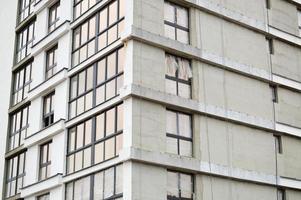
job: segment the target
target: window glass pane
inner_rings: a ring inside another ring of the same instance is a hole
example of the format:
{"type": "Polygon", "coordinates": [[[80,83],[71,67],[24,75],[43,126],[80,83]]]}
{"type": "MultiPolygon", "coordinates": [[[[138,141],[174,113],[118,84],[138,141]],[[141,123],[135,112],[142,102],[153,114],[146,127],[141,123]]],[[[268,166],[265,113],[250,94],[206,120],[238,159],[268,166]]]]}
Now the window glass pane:
{"type": "Polygon", "coordinates": [[[108,34],[104,33],[100,35],[98,39],[98,50],[102,50],[105,46],[106,48],[107,42],[107,35],[108,34]]]}
{"type": "Polygon", "coordinates": [[[106,198],[110,197],[114,195],[114,168],[109,168],[111,169],[105,170],[104,174],[105,178],[104,180],[105,180],[104,194],[104,198],[106,198]]]}
{"type": "Polygon", "coordinates": [[[84,71],[80,73],[79,76],[79,83],[78,94],[82,94],[85,90],[85,71],[84,71]]]}
{"type": "Polygon", "coordinates": [[[77,95],[77,76],[75,76],[71,78],[71,99],[75,98],[77,95]]]}
{"type": "Polygon", "coordinates": [[[166,146],[166,150],[168,153],[177,154],[178,154],[178,140],[175,138],[170,137],[166,137],[166,142],[167,140],[166,146]]]}
{"type": "Polygon", "coordinates": [[[116,95],[116,84],[115,86],[116,81],[114,78],[113,80],[107,83],[106,88],[106,100],[110,99],[116,95]]]}
{"type": "Polygon", "coordinates": [[[87,70],[87,86],[86,90],[92,89],[93,87],[93,67],[89,67],[87,70]]]}
{"type": "Polygon", "coordinates": [[[103,199],[103,191],[104,193],[103,189],[104,187],[103,180],[104,182],[103,172],[102,172],[95,174],[94,179],[94,198],[95,200],[102,199],[103,199]]]}
{"type": "Polygon", "coordinates": [[[92,94],[93,96],[93,91],[92,91],[86,95],[86,105],[85,103],[86,108],[85,106],[85,111],[86,111],[92,108],[93,104],[92,106],[93,102],[93,99],[92,94]]]}
{"type": "Polygon", "coordinates": [[[67,157],[67,164],[68,164],[67,168],[67,172],[70,173],[74,172],[74,155],[71,155],[67,157]]]}
{"type": "Polygon", "coordinates": [[[192,73],[189,61],[185,59],[180,59],[179,57],[178,61],[179,65],[179,73],[178,77],[181,79],[186,80],[188,81],[191,77],[192,79],[192,73]]]}
{"type": "Polygon", "coordinates": [[[107,70],[108,68],[107,73],[107,78],[109,78],[116,74],[116,53],[114,53],[108,56],[108,60],[107,63],[108,61],[107,70]]]}
{"type": "Polygon", "coordinates": [[[175,40],[175,28],[171,26],[167,25],[164,25],[165,31],[165,36],[171,39],[175,40]]]}
{"type": "Polygon", "coordinates": [[[117,136],[116,137],[116,155],[118,155],[123,146],[123,135],[121,134],[117,136]]]}
{"type": "Polygon", "coordinates": [[[188,28],[188,10],[186,8],[180,7],[178,5],[177,10],[177,24],[186,28],[188,28]]]}
{"type": "Polygon", "coordinates": [[[118,106],[117,111],[117,116],[118,114],[117,119],[117,131],[123,130],[123,106],[118,106]]]}
{"type": "Polygon", "coordinates": [[[99,25],[99,32],[101,32],[105,29],[107,28],[107,9],[105,9],[100,12],[99,25]]]}
{"type": "Polygon", "coordinates": [[[74,195],[74,200],[89,200],[90,198],[90,177],[85,177],[87,178],[80,179],[80,180],[75,182],[74,195]]]}
{"type": "Polygon", "coordinates": [[[166,114],[166,132],[172,134],[177,134],[177,122],[176,113],[171,111],[167,111],[166,114]]]}
{"type": "Polygon", "coordinates": [[[73,128],[69,130],[69,136],[68,141],[69,143],[68,142],[69,152],[75,150],[75,130],[77,129],[73,128]]]}
{"type": "Polygon", "coordinates": [[[165,60],[166,73],[167,75],[172,77],[176,77],[176,73],[179,67],[175,57],[170,55],[166,55],[165,60]]]}
{"type": "Polygon", "coordinates": [[[184,31],[180,29],[177,29],[177,40],[180,42],[187,44],[189,43],[189,37],[188,32],[184,31]]]}
{"type": "Polygon", "coordinates": [[[76,141],[77,139],[76,143],[76,147],[77,149],[83,147],[84,130],[84,125],[82,124],[78,126],[77,127],[77,136],[76,141]]]}
{"type": "Polygon", "coordinates": [[[91,164],[91,148],[87,148],[86,150],[85,148],[83,155],[84,153],[84,166],[83,167],[85,168],[90,166],[91,164]]]}
{"type": "Polygon", "coordinates": [[[125,0],[119,0],[119,19],[123,17],[124,15],[125,17],[125,6],[126,8],[125,4],[125,0]]]}
{"type": "Polygon", "coordinates": [[[190,85],[181,83],[178,83],[178,95],[184,98],[191,98],[191,89],[190,85]]]}
{"type": "Polygon", "coordinates": [[[83,152],[81,151],[75,154],[75,171],[77,171],[83,168],[83,152]]]}
{"type": "Polygon", "coordinates": [[[70,183],[66,185],[66,200],[73,200],[73,183],[70,183]]]}
{"type": "Polygon", "coordinates": [[[174,6],[172,6],[169,2],[165,2],[164,7],[164,18],[165,20],[170,22],[175,23],[175,10],[174,6]]]}
{"type": "Polygon", "coordinates": [[[102,83],[105,79],[105,74],[106,76],[105,72],[106,68],[105,70],[106,64],[106,59],[104,59],[99,62],[98,63],[97,78],[97,84],[98,84],[102,83]]]}
{"type": "Polygon", "coordinates": [[[104,86],[99,86],[101,87],[97,88],[96,93],[96,103],[97,105],[103,103],[105,100],[105,86],[103,85],[104,86]]]}
{"type": "Polygon", "coordinates": [[[88,23],[87,22],[81,26],[81,44],[84,44],[88,39],[88,23]]]}
{"type": "Polygon", "coordinates": [[[115,139],[114,137],[105,141],[105,158],[106,160],[114,157],[115,155],[115,139]]]}
{"type": "Polygon", "coordinates": [[[91,143],[92,133],[92,120],[88,120],[90,121],[85,122],[85,145],[87,145],[91,143]]]}
{"type": "Polygon", "coordinates": [[[173,94],[173,95],[177,95],[177,82],[169,79],[166,79],[165,83],[165,87],[166,93],[173,94]]]}
{"type": "Polygon", "coordinates": [[[177,173],[168,171],[167,174],[167,194],[168,196],[179,197],[178,179],[178,175],[177,173]]]}
{"type": "Polygon", "coordinates": [[[108,45],[112,43],[117,40],[117,25],[115,25],[115,26],[109,29],[108,32],[108,45]]]}
{"type": "Polygon", "coordinates": [[[115,132],[115,109],[112,109],[106,112],[106,136],[107,136],[115,132]]]}
{"type": "Polygon", "coordinates": [[[188,157],[192,156],[192,142],[190,141],[180,140],[180,155],[185,156],[190,156],[188,157]]]}
{"type": "Polygon", "coordinates": [[[116,189],[115,194],[119,194],[123,192],[123,167],[124,166],[120,165],[116,167],[116,187],[115,185],[116,189]]]}
{"type": "Polygon", "coordinates": [[[89,39],[93,39],[91,38],[95,37],[96,33],[96,17],[94,17],[90,19],[89,24],[89,39]]]}
{"type": "Polygon", "coordinates": [[[98,115],[96,118],[96,140],[98,140],[104,137],[104,114],[100,114],[102,115],[98,115]]]}
{"type": "Polygon", "coordinates": [[[109,8],[109,25],[110,25],[117,21],[117,1],[116,1],[110,5],[109,8]]]}
{"type": "Polygon", "coordinates": [[[95,145],[95,164],[102,162],[104,159],[104,154],[103,150],[104,148],[103,143],[98,143],[100,144],[95,145]]]}
{"type": "Polygon", "coordinates": [[[179,113],[178,115],[179,119],[179,134],[185,137],[191,138],[191,117],[188,115],[179,113]]]}
{"type": "Polygon", "coordinates": [[[180,175],[180,185],[181,193],[181,197],[188,198],[192,198],[192,177],[191,175],[181,174],[180,175]]]}

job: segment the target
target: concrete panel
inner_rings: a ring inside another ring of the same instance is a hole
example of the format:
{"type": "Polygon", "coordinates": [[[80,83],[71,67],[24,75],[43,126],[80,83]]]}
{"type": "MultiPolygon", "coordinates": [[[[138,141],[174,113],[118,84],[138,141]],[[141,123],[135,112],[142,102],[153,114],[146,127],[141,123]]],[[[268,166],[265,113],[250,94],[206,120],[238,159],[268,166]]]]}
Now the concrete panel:
{"type": "Polygon", "coordinates": [[[272,187],[236,181],[228,179],[224,179],[215,177],[211,177],[203,175],[202,176],[198,175],[196,180],[202,183],[197,183],[197,199],[224,200],[273,200],[277,199],[276,194],[276,189],[272,187]]]}
{"type": "Polygon", "coordinates": [[[287,199],[290,200],[297,200],[301,199],[301,192],[296,190],[286,190],[287,199]]]}
{"type": "Polygon", "coordinates": [[[199,87],[199,101],[204,102],[204,103],[221,107],[231,110],[244,113],[255,116],[260,118],[273,120],[273,106],[271,98],[271,93],[269,85],[260,81],[245,77],[238,74],[234,73],[218,68],[216,68],[206,64],[199,63],[198,65],[202,68],[199,72],[198,77],[195,77],[200,79],[198,87],[199,87]]]}
{"type": "Polygon", "coordinates": [[[301,179],[301,159],[300,154],[301,156],[301,150],[300,145],[301,147],[301,141],[297,139],[292,137],[282,136],[282,141],[283,153],[281,154],[277,154],[278,156],[278,170],[279,176],[282,176],[294,179],[301,179]]]}
{"type": "Polygon", "coordinates": [[[166,199],[166,188],[167,172],[165,168],[154,166],[137,163],[132,163],[132,196],[131,200],[156,200],[160,199],[161,200],[166,199]]]}
{"type": "Polygon", "coordinates": [[[274,55],[272,55],[272,60],[271,58],[272,63],[273,73],[281,76],[301,82],[301,49],[297,47],[290,45],[278,40],[274,40],[274,55]]]}
{"type": "Polygon", "coordinates": [[[282,0],[271,0],[271,8],[269,11],[269,24],[274,27],[282,30],[289,33],[297,35],[299,34],[298,25],[297,9],[296,5],[293,4],[288,1],[282,0]]]}
{"type": "Polygon", "coordinates": [[[166,140],[166,128],[165,124],[166,119],[165,115],[166,111],[165,107],[158,104],[138,99],[132,99],[132,119],[133,117],[132,125],[132,142],[133,140],[132,147],[139,147],[143,149],[162,152],[165,152],[166,140]]]}
{"type": "Polygon", "coordinates": [[[268,60],[268,56],[267,41],[263,35],[242,27],[236,24],[229,22],[217,17],[204,12],[199,11],[199,15],[195,14],[199,17],[200,34],[196,36],[200,38],[197,39],[198,47],[202,49],[211,53],[219,55],[236,62],[257,68],[267,70],[265,71],[271,72],[268,60]]]}
{"type": "Polygon", "coordinates": [[[244,16],[247,17],[255,19],[261,21],[266,21],[266,16],[265,7],[266,9],[265,1],[259,0],[251,0],[253,1],[245,0],[239,0],[241,1],[233,0],[210,0],[213,2],[219,5],[219,6],[223,6],[226,9],[230,11],[239,13],[244,16]]]}
{"type": "Polygon", "coordinates": [[[134,13],[133,15],[126,15],[131,17],[133,19],[126,19],[131,21],[133,26],[135,26],[147,31],[157,34],[162,35],[164,35],[164,28],[163,24],[164,20],[164,0],[151,0],[153,1],[145,0],[129,0],[131,1],[126,4],[129,4],[127,10],[128,11],[130,7],[134,10],[130,11],[134,13]]]}
{"type": "Polygon", "coordinates": [[[201,117],[200,130],[200,142],[201,160],[212,163],[240,169],[255,171],[274,175],[276,171],[275,148],[274,139],[273,135],[262,131],[256,130],[239,125],[206,117],[201,117]]]}
{"type": "Polygon", "coordinates": [[[301,96],[299,93],[291,91],[286,89],[280,88],[278,88],[278,99],[279,99],[277,104],[275,104],[275,109],[276,121],[282,123],[293,126],[301,128],[301,96]]]}
{"type": "MultiPolygon", "coordinates": [[[[150,46],[139,42],[132,42],[129,46],[133,45],[133,58],[129,58],[133,60],[132,66],[130,63],[130,60],[127,60],[127,63],[125,71],[125,75],[132,73],[133,79],[132,77],[131,83],[154,89],[160,91],[164,91],[166,87],[161,87],[165,85],[165,52],[155,47],[150,46]]],[[[126,81],[126,85],[131,81],[126,81]]]]}

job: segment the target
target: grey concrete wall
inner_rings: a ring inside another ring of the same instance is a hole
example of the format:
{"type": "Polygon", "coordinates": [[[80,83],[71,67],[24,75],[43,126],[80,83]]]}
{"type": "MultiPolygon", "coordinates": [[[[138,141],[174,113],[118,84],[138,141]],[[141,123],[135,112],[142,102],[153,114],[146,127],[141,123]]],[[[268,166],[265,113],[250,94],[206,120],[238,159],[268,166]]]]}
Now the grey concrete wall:
{"type": "Polygon", "coordinates": [[[200,81],[194,85],[194,90],[197,90],[197,93],[199,101],[211,105],[213,105],[258,117],[266,119],[273,120],[273,109],[272,98],[270,89],[269,85],[263,82],[250,78],[231,72],[225,70],[220,68],[213,67],[210,65],[199,62],[195,62],[193,68],[195,73],[193,74],[195,79],[200,81]]]}
{"type": "Polygon", "coordinates": [[[219,120],[216,120],[208,117],[202,116],[200,120],[200,132],[194,134],[200,134],[200,145],[199,149],[201,153],[201,160],[215,164],[236,168],[266,173],[275,175],[276,171],[275,146],[274,138],[272,134],[265,132],[219,120]]]}
{"type": "MultiPolygon", "coordinates": [[[[199,32],[195,35],[197,42],[197,47],[207,51],[210,53],[215,54],[239,63],[255,67],[261,69],[263,69],[269,72],[271,71],[269,66],[268,57],[267,42],[264,35],[255,32],[245,28],[233,23],[227,21],[223,19],[201,11],[196,11],[196,20],[199,22],[195,24],[199,27],[199,32]]],[[[255,4],[253,1],[249,3],[255,4]]]]}
{"type": "Polygon", "coordinates": [[[252,18],[261,21],[266,22],[265,1],[259,0],[251,0],[253,1],[245,0],[239,0],[241,1],[233,0],[210,0],[213,2],[219,5],[224,7],[228,10],[238,13],[244,16],[245,17],[252,18]]]}
{"type": "Polygon", "coordinates": [[[299,35],[298,25],[297,6],[285,0],[271,0],[271,9],[269,12],[269,24],[274,27],[282,30],[292,34],[299,35]]]}
{"type": "Polygon", "coordinates": [[[291,91],[283,88],[279,88],[278,91],[278,99],[279,99],[277,104],[275,104],[275,111],[276,121],[279,122],[293,126],[295,126],[301,128],[301,95],[300,93],[291,91]]]}
{"type": "Polygon", "coordinates": [[[197,187],[196,189],[198,193],[196,200],[208,200],[206,199],[214,200],[222,200],[220,199],[227,200],[273,200],[277,199],[276,194],[276,189],[272,187],[241,182],[228,179],[219,178],[215,177],[211,177],[204,175],[197,175],[197,187]]]}
{"type": "Polygon", "coordinates": [[[272,63],[273,73],[287,78],[295,80],[300,82],[301,80],[301,49],[299,48],[286,43],[278,40],[274,40],[274,55],[272,55],[271,59],[272,63]]]}
{"type": "Polygon", "coordinates": [[[283,153],[281,154],[277,154],[278,170],[279,175],[282,176],[292,178],[301,179],[301,159],[300,154],[301,156],[301,150],[300,145],[301,147],[301,141],[295,138],[284,136],[282,137],[282,141],[283,153]]]}
{"type": "MultiPolygon", "coordinates": [[[[13,65],[14,45],[15,34],[14,30],[16,23],[17,1],[1,1],[2,5],[0,8],[0,25],[1,29],[0,38],[0,82],[1,82],[0,89],[0,183],[4,178],[4,167],[5,161],[4,157],[5,153],[6,141],[8,122],[8,116],[7,112],[9,107],[10,92],[11,84],[11,70],[13,65]]],[[[2,189],[2,184],[0,184],[0,198],[2,198],[2,189]]]]}

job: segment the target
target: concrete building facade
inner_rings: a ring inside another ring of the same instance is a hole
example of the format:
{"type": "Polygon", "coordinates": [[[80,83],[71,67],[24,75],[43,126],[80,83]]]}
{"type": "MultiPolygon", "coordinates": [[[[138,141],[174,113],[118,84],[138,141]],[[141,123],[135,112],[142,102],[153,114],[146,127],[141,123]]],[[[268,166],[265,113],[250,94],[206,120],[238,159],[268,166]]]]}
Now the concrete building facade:
{"type": "Polygon", "coordinates": [[[3,200],[99,200],[221,200],[301,200],[301,11],[301,1],[297,0],[76,0],[6,0],[0,8],[1,41],[0,46],[1,92],[0,115],[0,193],[3,200]]]}

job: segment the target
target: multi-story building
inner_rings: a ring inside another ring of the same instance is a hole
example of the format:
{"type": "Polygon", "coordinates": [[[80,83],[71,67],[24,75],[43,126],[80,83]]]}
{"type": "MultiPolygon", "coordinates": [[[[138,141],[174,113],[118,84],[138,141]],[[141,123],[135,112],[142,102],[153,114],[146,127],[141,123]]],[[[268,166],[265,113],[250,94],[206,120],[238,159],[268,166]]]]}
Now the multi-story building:
{"type": "Polygon", "coordinates": [[[28,200],[118,200],[301,200],[301,39],[300,35],[301,13],[301,0],[73,0],[8,0],[2,2],[0,9],[1,38],[0,43],[0,131],[0,193],[3,200],[23,199],[28,200]]]}

